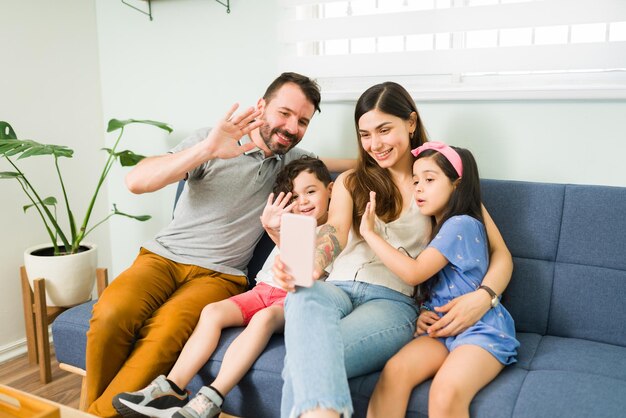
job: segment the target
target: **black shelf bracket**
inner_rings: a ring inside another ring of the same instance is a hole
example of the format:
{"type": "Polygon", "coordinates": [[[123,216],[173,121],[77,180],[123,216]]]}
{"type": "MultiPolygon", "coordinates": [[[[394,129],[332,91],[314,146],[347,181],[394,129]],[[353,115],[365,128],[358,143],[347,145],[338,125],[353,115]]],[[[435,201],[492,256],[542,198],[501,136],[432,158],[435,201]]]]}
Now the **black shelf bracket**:
{"type": "Polygon", "coordinates": [[[216,0],[217,2],[226,7],[226,12],[229,13],[230,13],[230,0],[226,0],[226,2],[224,2],[220,0],[216,0]]]}
{"type": "Polygon", "coordinates": [[[138,11],[143,14],[147,15],[151,21],[153,20],[151,10],[151,0],[147,0],[148,6],[148,12],[145,11],[140,9],[141,8],[136,7],[131,4],[130,4],[124,0],[121,0],[122,3],[138,11]]]}

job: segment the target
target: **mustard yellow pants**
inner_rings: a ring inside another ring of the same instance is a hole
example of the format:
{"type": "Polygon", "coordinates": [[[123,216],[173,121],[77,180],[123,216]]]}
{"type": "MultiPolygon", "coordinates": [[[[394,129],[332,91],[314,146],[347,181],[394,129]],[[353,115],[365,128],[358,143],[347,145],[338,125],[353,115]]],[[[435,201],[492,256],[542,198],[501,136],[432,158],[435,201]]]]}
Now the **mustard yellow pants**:
{"type": "Polygon", "coordinates": [[[167,374],[175,362],[185,343],[191,334],[205,305],[245,291],[247,286],[246,277],[225,274],[197,266],[176,263],[142,248],[132,266],[117,277],[106,289],[94,307],[87,338],[86,367],[88,412],[98,416],[109,417],[118,416],[112,405],[112,399],[117,393],[138,390],[146,386],[160,374],[167,374]]]}

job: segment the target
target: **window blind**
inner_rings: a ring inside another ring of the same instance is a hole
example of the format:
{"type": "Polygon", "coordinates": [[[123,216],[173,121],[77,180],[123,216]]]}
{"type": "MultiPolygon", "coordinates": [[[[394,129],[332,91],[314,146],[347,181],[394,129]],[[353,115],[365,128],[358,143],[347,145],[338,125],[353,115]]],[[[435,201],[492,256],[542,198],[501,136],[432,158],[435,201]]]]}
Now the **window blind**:
{"type": "Polygon", "coordinates": [[[316,77],[324,89],[326,100],[353,100],[369,85],[388,79],[397,81],[408,87],[417,99],[596,98],[626,98],[626,0],[372,0],[332,1],[282,0],[284,15],[280,24],[279,39],[283,47],[280,64],[282,68],[316,77]]]}

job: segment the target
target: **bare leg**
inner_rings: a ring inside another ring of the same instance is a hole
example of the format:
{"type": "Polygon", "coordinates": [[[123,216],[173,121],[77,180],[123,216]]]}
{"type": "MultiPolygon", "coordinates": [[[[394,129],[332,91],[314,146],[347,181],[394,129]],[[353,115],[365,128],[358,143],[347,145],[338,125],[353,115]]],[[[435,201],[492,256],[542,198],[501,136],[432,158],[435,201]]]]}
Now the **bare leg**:
{"type": "Polygon", "coordinates": [[[367,417],[372,418],[404,417],[412,390],[415,386],[433,376],[444,362],[449,353],[447,349],[438,339],[422,336],[412,341],[406,345],[386,363],[369,403],[367,417]]]}
{"type": "Polygon", "coordinates": [[[243,324],[243,317],[240,308],[233,302],[227,299],[219,302],[212,303],[204,307],[201,314],[200,319],[191,336],[185,345],[178,359],[167,377],[181,388],[185,388],[192,378],[208,360],[213,353],[219,341],[222,329],[229,327],[239,326],[243,324]]]}
{"type": "Polygon", "coordinates": [[[496,358],[483,348],[473,345],[463,345],[454,349],[449,355],[434,378],[429,397],[429,417],[437,418],[446,417],[469,417],[469,406],[476,393],[496,377],[504,367],[496,358]]]}
{"type": "Polygon", "coordinates": [[[212,385],[225,396],[243,377],[263,351],[272,335],[278,331],[282,331],[284,324],[284,311],[282,306],[275,305],[263,309],[257,312],[253,317],[242,333],[232,342],[225,353],[222,365],[218,374],[212,385]]]}

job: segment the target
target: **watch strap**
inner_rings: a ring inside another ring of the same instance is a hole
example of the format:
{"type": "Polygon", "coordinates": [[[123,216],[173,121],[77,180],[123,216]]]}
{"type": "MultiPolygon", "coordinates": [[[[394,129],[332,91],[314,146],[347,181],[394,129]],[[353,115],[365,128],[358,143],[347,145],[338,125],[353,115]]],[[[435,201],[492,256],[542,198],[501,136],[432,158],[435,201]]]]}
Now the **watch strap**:
{"type": "Polygon", "coordinates": [[[497,297],[497,294],[488,286],[484,285],[480,285],[478,288],[478,289],[482,289],[484,290],[489,294],[492,299],[497,297]]]}
{"type": "Polygon", "coordinates": [[[478,287],[478,289],[482,289],[486,291],[489,295],[491,298],[491,308],[493,308],[497,306],[499,301],[498,296],[495,291],[488,286],[484,285],[482,285],[478,287]]]}

